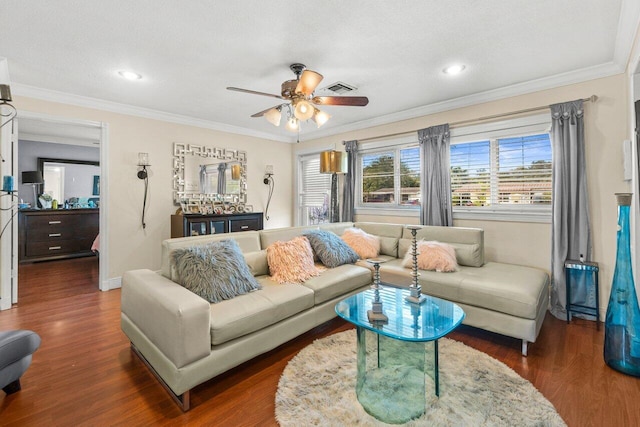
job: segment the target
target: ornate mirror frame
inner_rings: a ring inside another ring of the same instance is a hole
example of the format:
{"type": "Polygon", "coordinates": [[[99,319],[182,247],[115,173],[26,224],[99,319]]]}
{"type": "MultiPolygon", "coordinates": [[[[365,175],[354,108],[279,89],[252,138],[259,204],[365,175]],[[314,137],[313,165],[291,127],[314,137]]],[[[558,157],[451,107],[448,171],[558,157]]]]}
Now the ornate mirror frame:
{"type": "Polygon", "coordinates": [[[247,155],[245,151],[212,147],[174,142],[173,149],[173,168],[174,174],[173,178],[174,204],[180,205],[184,213],[230,213],[247,211],[246,200],[246,177],[247,155]],[[185,156],[191,155],[211,159],[233,162],[237,162],[241,165],[240,176],[239,194],[231,194],[223,195],[216,193],[204,193],[185,191],[185,156]]]}

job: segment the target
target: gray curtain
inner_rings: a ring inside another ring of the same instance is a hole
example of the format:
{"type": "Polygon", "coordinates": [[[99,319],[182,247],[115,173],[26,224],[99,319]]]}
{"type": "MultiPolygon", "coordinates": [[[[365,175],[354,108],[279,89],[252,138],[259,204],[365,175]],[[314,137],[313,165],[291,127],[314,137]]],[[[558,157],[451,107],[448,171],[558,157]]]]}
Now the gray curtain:
{"type": "Polygon", "coordinates": [[[418,131],[418,137],[421,149],[423,172],[421,176],[421,225],[449,226],[453,225],[452,212],[450,170],[450,143],[449,124],[444,124],[423,129],[418,131]]]}
{"type": "Polygon", "coordinates": [[[358,144],[356,140],[344,142],[346,152],[348,155],[348,170],[344,178],[343,199],[341,217],[341,221],[350,222],[354,221],[355,194],[356,172],[357,168],[356,159],[356,154],[358,150],[358,144]]]}
{"type": "Polygon", "coordinates": [[[220,163],[218,166],[217,194],[225,194],[226,192],[226,174],[227,164],[225,163],[220,163]]]}
{"type": "MultiPolygon", "coordinates": [[[[558,318],[566,319],[566,285],[564,264],[567,259],[579,260],[581,253],[586,261],[590,261],[592,241],[591,243],[590,219],[587,190],[586,175],[583,111],[583,102],[578,100],[550,106],[552,119],[551,139],[553,154],[552,167],[553,185],[552,208],[552,271],[551,312],[558,318]]],[[[589,292],[585,283],[577,289],[572,288],[571,303],[591,306],[595,306],[594,295],[589,292]]]]}

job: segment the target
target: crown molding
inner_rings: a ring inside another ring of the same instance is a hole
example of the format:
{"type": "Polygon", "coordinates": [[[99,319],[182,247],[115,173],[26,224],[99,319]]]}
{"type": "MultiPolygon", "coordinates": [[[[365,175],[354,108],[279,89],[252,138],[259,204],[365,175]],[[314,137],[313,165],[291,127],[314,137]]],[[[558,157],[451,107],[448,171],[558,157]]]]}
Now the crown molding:
{"type": "Polygon", "coordinates": [[[72,94],[16,83],[12,83],[11,88],[14,95],[28,97],[48,101],[107,111],[122,114],[196,127],[276,141],[283,142],[292,142],[290,138],[282,137],[268,133],[206,120],[200,119],[139,107],[83,96],[72,94]]]}
{"type": "Polygon", "coordinates": [[[625,72],[626,60],[624,65],[617,63],[611,62],[570,72],[560,74],[474,94],[435,103],[374,118],[307,134],[306,141],[364,129],[442,112],[511,97],[578,83],[599,78],[607,77],[625,72]]]}
{"type": "MultiPolygon", "coordinates": [[[[634,60],[633,55],[634,42],[640,25],[640,3],[636,0],[622,0],[618,25],[614,49],[613,62],[622,65],[626,71],[630,62],[634,60]]],[[[639,39],[636,44],[640,43],[639,39]]]]}
{"type": "MultiPolygon", "coordinates": [[[[304,140],[309,141],[321,138],[364,129],[456,109],[516,96],[619,74],[625,71],[631,46],[629,45],[624,63],[612,62],[504,87],[431,104],[327,129],[304,133],[304,140]]],[[[12,89],[14,94],[38,99],[96,109],[185,125],[282,142],[294,143],[298,140],[294,137],[288,137],[220,123],[118,103],[19,84],[13,82],[12,89]]]]}

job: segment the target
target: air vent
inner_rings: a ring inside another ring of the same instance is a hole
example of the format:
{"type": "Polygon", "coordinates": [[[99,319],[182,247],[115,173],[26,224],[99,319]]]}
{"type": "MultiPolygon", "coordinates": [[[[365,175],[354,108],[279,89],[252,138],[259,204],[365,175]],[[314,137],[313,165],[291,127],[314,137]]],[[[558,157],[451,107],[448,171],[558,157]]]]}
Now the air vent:
{"type": "Polygon", "coordinates": [[[330,85],[324,88],[323,90],[327,90],[339,94],[349,93],[350,92],[355,91],[358,89],[356,87],[346,84],[342,82],[337,82],[335,83],[330,85]]]}

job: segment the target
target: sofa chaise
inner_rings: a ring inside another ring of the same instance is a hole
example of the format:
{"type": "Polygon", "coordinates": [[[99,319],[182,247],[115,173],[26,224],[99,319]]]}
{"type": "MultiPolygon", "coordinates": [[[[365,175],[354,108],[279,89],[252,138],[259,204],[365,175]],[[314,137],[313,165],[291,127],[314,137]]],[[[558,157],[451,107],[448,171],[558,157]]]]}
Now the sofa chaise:
{"type": "MultiPolygon", "coordinates": [[[[130,340],[132,349],[151,370],[181,408],[186,411],[190,406],[190,391],[193,387],[280,345],[336,316],[334,308],[338,301],[370,287],[373,273],[365,261],[325,269],[318,277],[313,277],[301,284],[279,284],[270,279],[266,247],[277,241],[287,241],[307,231],[320,228],[341,235],[346,228],[355,227],[380,238],[381,281],[396,286],[408,286],[411,280],[410,270],[402,266],[402,259],[411,246],[411,232],[404,224],[357,223],[339,223],[172,239],[164,240],[162,250],[162,269],[158,272],[144,269],[125,272],[122,283],[121,328],[130,340]],[[251,271],[263,288],[213,305],[176,282],[176,274],[170,260],[173,250],[231,238],[238,244],[251,271]]],[[[534,342],[540,330],[548,306],[549,292],[549,278],[546,272],[536,268],[484,261],[484,230],[467,228],[426,226],[417,231],[417,239],[444,241],[454,247],[459,268],[453,273],[421,271],[420,282],[423,293],[453,301],[462,307],[466,313],[465,324],[523,340],[522,351],[526,356],[528,342],[534,342]]]]}

